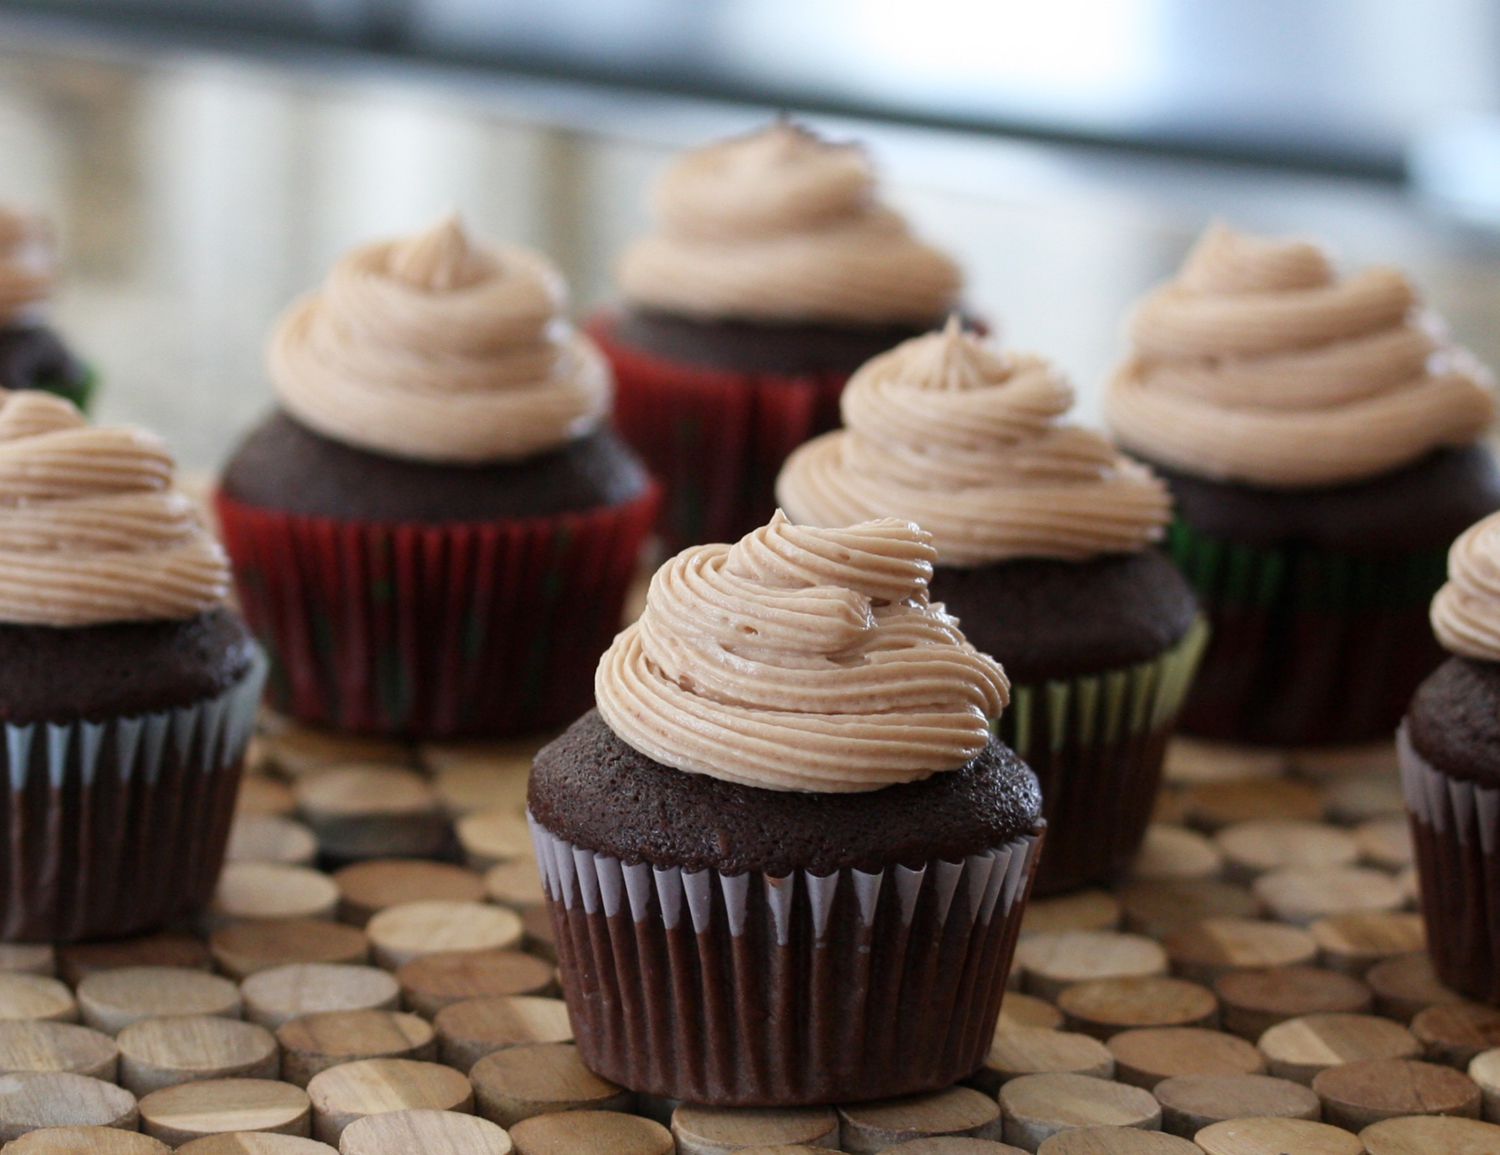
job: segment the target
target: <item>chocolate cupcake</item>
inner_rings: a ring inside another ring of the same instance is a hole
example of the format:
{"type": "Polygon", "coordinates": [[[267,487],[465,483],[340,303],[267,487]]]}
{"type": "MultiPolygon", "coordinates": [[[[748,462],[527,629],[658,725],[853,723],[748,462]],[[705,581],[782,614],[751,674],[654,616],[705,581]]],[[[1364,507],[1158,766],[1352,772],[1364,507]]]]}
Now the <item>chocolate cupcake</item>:
{"type": "Polygon", "coordinates": [[[784,119],[762,130],[687,153],[663,174],[653,201],[658,231],[632,244],[619,264],[618,281],[625,304],[597,315],[589,327],[616,369],[619,428],[665,485],[667,500],[660,532],[670,550],[702,541],[732,541],[765,522],[774,508],[773,483],[784,457],[797,445],[837,424],[839,394],[849,374],[872,355],[938,324],[958,304],[962,278],[952,259],[914,237],[901,217],[880,202],[870,158],[859,145],[829,142],[784,119]]]}
{"type": "Polygon", "coordinates": [[[229,588],[228,559],[195,516],[193,502],[173,488],[173,462],[158,438],[132,428],[90,427],[73,404],[39,391],[0,393],[0,722],[5,766],[0,864],[0,940],[53,941],[134,934],[194,912],[209,901],[219,873],[245,749],[258,707],[266,665],[240,620],[223,605],[229,588]]]}
{"type": "Polygon", "coordinates": [[[1198,590],[1212,623],[1212,640],[1183,717],[1183,730],[1212,739],[1291,746],[1366,742],[1390,736],[1417,683],[1442,660],[1427,625],[1427,604],[1442,582],[1444,553],[1462,529],[1500,505],[1500,474],[1479,440],[1494,413],[1487,377],[1466,353],[1450,345],[1399,272],[1379,267],[1339,279],[1322,249],[1308,242],[1251,238],[1214,225],[1198,243],[1176,279],[1149,295],[1130,320],[1133,353],[1109,385],[1108,417],[1121,443],[1157,467],[1173,489],[1178,509],[1168,548],[1198,590]]]}
{"type": "Polygon", "coordinates": [[[1477,999],[1500,1005],[1500,517],[1497,513],[1474,525],[1454,542],[1449,559],[1449,578],[1432,603],[1431,622],[1438,641],[1452,655],[1418,687],[1397,737],[1398,756],[1414,841],[1428,945],[1437,973],[1446,985],[1477,999]]]}
{"type": "Polygon", "coordinates": [[[967,644],[953,619],[928,603],[926,589],[935,553],[926,533],[894,519],[829,530],[792,526],[782,516],[735,544],[684,550],[655,574],[643,618],[620,635],[597,669],[597,708],[536,756],[528,802],[571,1016],[582,1058],[593,1070],[634,1090],[706,1104],[782,1106],[864,1100],[940,1088],[975,1072],[989,1048],[1044,824],[1035,778],[988,728],[1008,699],[1001,668],[967,644]]]}
{"type": "Polygon", "coordinates": [[[270,347],[271,372],[282,407],[246,439],[225,468],[216,502],[246,618],[272,654],[271,702],[298,719],[347,730],[417,737],[507,734],[561,724],[589,705],[591,670],[618,628],[625,593],[657,509],[657,491],[637,459],[606,426],[612,381],[595,346],[565,321],[566,289],[553,267],[537,253],[477,246],[451,217],[416,237],[364,246],[341,260],[321,291],[299,301],[281,321],[270,347]]]}
{"type": "Polygon", "coordinates": [[[1124,871],[1140,846],[1158,788],[1165,748],[1204,642],[1193,592],[1172,564],[1151,548],[1171,516],[1167,488],[1147,470],[1123,457],[1102,435],[1062,421],[1074,401],[1072,387],[1048,362],[1035,356],[1002,352],[951,321],[943,331],[915,338],[870,361],[853,376],[841,400],[846,428],[808,442],[790,457],[778,482],[778,499],[794,522],[826,526],[886,515],[912,519],[931,532],[940,560],[931,580],[932,596],[963,622],[967,638],[984,652],[1002,655],[1014,688],[998,731],[1040,778],[1049,836],[1036,885],[1039,894],[1108,880],[1124,871]]]}
{"type": "Polygon", "coordinates": [[[39,389],[60,395],[81,408],[86,407],[93,388],[93,374],[69,349],[44,320],[46,307],[55,287],[57,259],[52,231],[44,220],[0,207],[0,387],[8,390],[39,389]]]}

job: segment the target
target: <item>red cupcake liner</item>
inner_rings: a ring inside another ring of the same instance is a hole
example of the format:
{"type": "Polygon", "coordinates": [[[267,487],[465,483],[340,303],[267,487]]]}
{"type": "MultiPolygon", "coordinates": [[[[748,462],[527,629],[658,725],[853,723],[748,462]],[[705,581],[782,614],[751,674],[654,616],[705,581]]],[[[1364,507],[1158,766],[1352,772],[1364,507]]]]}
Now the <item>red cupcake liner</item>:
{"type": "Polygon", "coordinates": [[[359,522],[292,514],[247,505],[218,493],[214,504],[232,561],[242,613],[271,656],[268,702],[298,720],[342,730],[409,737],[500,736],[544,729],[576,717],[591,705],[594,667],[621,624],[622,603],[660,503],[655,486],[628,503],[547,517],[438,525],[359,522]]]}
{"type": "Polygon", "coordinates": [[[743,373],[667,360],[613,340],[613,319],[601,315],[586,328],[612,364],[616,383],[614,423],[621,435],[639,453],[666,491],[658,533],[669,553],[701,542],[733,542],[768,521],[776,507],[774,487],[783,462],[800,444],[839,425],[839,400],[849,374],[826,372],[792,375],[743,373]]]}
{"type": "Polygon", "coordinates": [[[59,942],[123,936],[153,930],[204,908],[212,897],[222,865],[245,752],[257,715],[267,667],[258,654],[250,670],[222,694],[184,706],[147,714],[56,723],[6,724],[0,754],[7,784],[0,801],[0,941],[59,942]]]}
{"type": "Polygon", "coordinates": [[[1422,913],[1426,924],[1428,947],[1437,975],[1444,984],[1472,998],[1500,1006],[1500,789],[1451,777],[1429,763],[1414,748],[1404,723],[1397,734],[1397,750],[1405,799],[1413,835],[1422,913]]]}
{"type": "Polygon", "coordinates": [[[978,1071],[991,1044],[1044,829],[956,862],[939,860],[869,872],[847,868],[822,877],[802,870],[782,877],[753,872],[732,875],[630,863],[571,844],[532,819],[532,831],[556,938],[564,989],[581,1057],[592,1070],[634,1091],[716,1106],[792,1106],[882,1099],[944,1088],[978,1071]]]}

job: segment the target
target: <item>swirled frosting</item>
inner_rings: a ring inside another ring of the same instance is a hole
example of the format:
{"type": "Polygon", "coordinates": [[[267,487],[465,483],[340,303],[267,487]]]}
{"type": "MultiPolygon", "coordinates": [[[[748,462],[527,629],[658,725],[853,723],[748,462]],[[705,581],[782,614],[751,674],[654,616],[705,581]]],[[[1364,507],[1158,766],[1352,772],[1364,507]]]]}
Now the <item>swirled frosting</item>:
{"type": "Polygon", "coordinates": [[[1449,579],[1434,598],[1431,608],[1431,623],[1440,644],[1453,654],[1484,661],[1500,661],[1500,513],[1481,520],[1460,535],[1450,549],[1448,561],[1449,579]]]}
{"type": "Polygon", "coordinates": [[[846,428],[807,442],[789,457],[777,482],[777,499],[795,521],[816,525],[838,525],[886,514],[912,519],[931,533],[943,564],[974,566],[1017,557],[1083,559],[1102,554],[1138,551],[1161,536],[1172,511],[1165,485],[1147,469],[1127,459],[1101,434],[1059,421],[1073,404],[1073,389],[1055,368],[1038,357],[1003,353],[951,320],[944,330],[915,338],[868,362],[848,381],[841,403],[846,428]]]}
{"type": "Polygon", "coordinates": [[[608,410],[612,383],[605,362],[592,342],[565,321],[566,291],[560,275],[541,255],[518,248],[491,249],[474,244],[452,215],[416,237],[362,246],[338,261],[321,290],[297,302],[280,322],[270,345],[270,371],[280,402],[296,419],[328,437],[359,448],[402,458],[471,464],[520,459],[553,449],[594,429],[608,410]]]}
{"type": "Polygon", "coordinates": [[[668,169],[656,189],[653,206],[657,230],[627,249],[617,274],[623,295],[634,305],[686,315],[759,321],[903,322],[930,323],[955,306],[963,282],[951,258],[914,237],[902,217],[877,200],[874,174],[866,152],[854,144],[834,144],[782,119],[763,130],[687,153],[668,169]]]}
{"type": "Polygon", "coordinates": [[[0,207],[0,326],[32,320],[53,294],[56,272],[56,257],[52,232],[44,220],[0,207]]]}
{"type": "Polygon", "coordinates": [[[1420,311],[1411,284],[1396,270],[1377,267],[1339,279],[1322,249],[1308,242],[1250,237],[1216,224],[1198,241],[1177,278],[1146,297],[1130,320],[1133,353],[1111,383],[1106,402],[1109,420],[1121,443],[1155,461],[1201,476],[1283,488],[1324,486],[1360,480],[1404,466],[1443,446],[1475,442],[1494,415],[1488,377],[1467,353],[1448,344],[1434,320],[1420,311]]]}
{"type": "Polygon", "coordinates": [[[868,791],[962,767],[987,748],[990,722],[1008,703],[1009,685],[999,665],[967,644],[955,620],[927,600],[927,587],[936,553],[928,535],[910,523],[887,518],[835,530],[793,525],[779,512],[770,523],[734,544],[694,546],[671,559],[653,576],[642,618],[619,635],[597,668],[596,695],[599,711],[612,730],[633,748],[668,766],[757,787],[826,793],[868,791]]]}
{"type": "Polygon", "coordinates": [[[172,487],[174,464],[163,443],[153,435],[135,428],[90,426],[73,404],[40,391],[0,391],[0,623],[78,628],[115,622],[187,619],[223,603],[229,592],[229,563],[222,549],[200,522],[189,498],[172,487]]]}

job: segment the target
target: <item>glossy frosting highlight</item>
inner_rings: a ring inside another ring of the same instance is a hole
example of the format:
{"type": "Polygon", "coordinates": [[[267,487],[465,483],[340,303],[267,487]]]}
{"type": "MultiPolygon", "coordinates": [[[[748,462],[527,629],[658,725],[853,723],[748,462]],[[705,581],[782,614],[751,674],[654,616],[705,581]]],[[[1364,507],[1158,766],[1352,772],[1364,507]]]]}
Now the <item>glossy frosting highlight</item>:
{"type": "Polygon", "coordinates": [[[51,228],[40,218],[0,207],[0,326],[34,321],[54,291],[56,275],[56,254],[51,228]]]}
{"type": "Polygon", "coordinates": [[[1434,631],[1441,645],[1453,654],[1482,661],[1500,661],[1500,513],[1480,521],[1464,532],[1451,547],[1448,561],[1449,579],[1434,598],[1431,609],[1431,619],[1434,631]]]}
{"type": "Polygon", "coordinates": [[[92,427],[71,403],[40,391],[0,391],[0,622],[74,628],[118,622],[187,619],[223,603],[229,591],[229,563],[222,549],[200,522],[190,499],[172,487],[174,464],[163,443],[152,434],[129,427],[92,427]]]}
{"type": "Polygon", "coordinates": [[[1449,344],[1434,319],[1422,312],[1410,283],[1396,270],[1375,267],[1340,279],[1322,248],[1304,241],[1252,237],[1215,224],[1199,240],[1176,279],[1153,292],[1137,307],[1129,326],[1132,354],[1111,383],[1106,402],[1109,421],[1123,445],[1151,459],[1200,476],[1281,488],[1322,486],[1362,480],[1414,462],[1439,447],[1472,443],[1494,417],[1488,376],[1466,352],[1449,344]]]}
{"type": "Polygon", "coordinates": [[[878,201],[875,176],[866,153],[857,145],[831,143],[784,119],[760,131],[686,153],[669,168],[658,185],[653,205],[657,229],[628,248],[618,268],[619,287],[630,304],[684,315],[762,321],[822,321],[840,323],[932,322],[954,307],[962,287],[961,272],[948,256],[914,237],[903,218],[878,201]]]}
{"type": "Polygon", "coordinates": [[[1165,485],[1147,469],[1125,458],[1102,434],[1062,422],[1074,401],[1073,389],[1056,368],[1038,357],[1006,353],[951,321],[944,330],[915,338],[868,362],[848,382],[841,402],[845,428],[811,441],[790,455],[778,481],[777,498],[794,520],[816,525],[840,525],[876,516],[908,517],[930,532],[944,565],[972,566],[1021,557],[1079,560],[1105,554],[1138,551],[1161,537],[1172,513],[1165,485]]]}
{"type": "Polygon", "coordinates": [[[473,242],[452,215],[415,237],[364,246],[340,259],[320,291],[297,302],[280,322],[270,346],[270,371],[280,402],[294,417],[319,433],[357,448],[416,460],[474,464],[521,459],[554,449],[595,429],[607,412],[612,389],[607,365],[591,341],[566,322],[566,289],[558,272],[541,255],[518,248],[491,249],[473,242]]]}
{"type": "Polygon", "coordinates": [[[643,616],[620,634],[597,668],[596,695],[599,711],[612,730],[634,749],[670,767],[768,789],[833,793],[867,791],[960,768],[984,751],[990,739],[989,724],[1008,703],[1009,685],[999,665],[967,644],[955,620],[928,601],[927,588],[936,554],[928,535],[909,523],[889,518],[833,530],[797,526],[778,513],[769,524],[733,544],[690,547],[666,563],[652,579],[643,616]]]}

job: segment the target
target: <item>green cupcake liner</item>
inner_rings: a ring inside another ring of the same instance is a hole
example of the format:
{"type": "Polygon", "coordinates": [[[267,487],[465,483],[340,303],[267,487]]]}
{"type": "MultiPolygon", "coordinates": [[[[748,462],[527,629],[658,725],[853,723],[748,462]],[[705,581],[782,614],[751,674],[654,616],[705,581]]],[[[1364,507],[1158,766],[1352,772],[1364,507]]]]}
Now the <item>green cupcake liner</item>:
{"type": "Polygon", "coordinates": [[[1154,660],[1088,675],[1012,687],[1010,705],[997,723],[996,733],[1038,774],[1049,831],[1036,884],[1040,892],[1052,892],[1111,879],[1123,871],[1139,849],[1155,803],[1166,745],[1209,640],[1209,624],[1200,616],[1178,642],[1154,660]]]}
{"type": "Polygon", "coordinates": [[[1292,544],[1276,548],[1239,543],[1204,532],[1179,520],[1170,529],[1166,548],[1195,589],[1213,628],[1213,639],[1183,713],[1183,731],[1222,741],[1287,746],[1360,743],[1391,736],[1415,687],[1442,659],[1428,623],[1428,605],[1446,577],[1446,548],[1363,555],[1292,544]]]}

